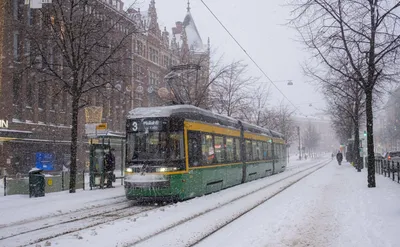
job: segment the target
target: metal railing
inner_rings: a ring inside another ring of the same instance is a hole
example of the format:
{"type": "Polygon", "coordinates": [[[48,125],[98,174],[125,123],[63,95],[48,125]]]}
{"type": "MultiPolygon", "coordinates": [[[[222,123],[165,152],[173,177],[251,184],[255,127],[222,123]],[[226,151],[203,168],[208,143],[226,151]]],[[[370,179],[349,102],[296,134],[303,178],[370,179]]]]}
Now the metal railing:
{"type": "MultiPolygon", "coordinates": [[[[0,177],[0,194],[2,189],[5,196],[9,195],[22,194],[29,194],[29,174],[17,174],[15,175],[7,175],[3,177],[0,177]]],[[[51,172],[43,173],[45,176],[45,193],[58,192],[70,189],[69,188],[70,178],[69,172],[62,171],[60,172],[51,172]]],[[[84,170],[77,173],[76,182],[76,189],[82,189],[84,190],[88,188],[92,189],[90,182],[90,173],[84,170]]],[[[124,176],[120,175],[115,177],[116,180],[121,180],[121,185],[123,185],[124,176]]],[[[115,174],[120,171],[116,171],[115,174]]]]}
{"type": "MultiPolygon", "coordinates": [[[[0,188],[3,187],[4,196],[10,195],[21,194],[29,194],[29,174],[18,174],[14,175],[7,175],[2,178],[0,188]]],[[[69,172],[53,172],[51,173],[42,173],[45,177],[45,193],[57,192],[67,190],[69,186],[70,179],[69,172]]],[[[89,175],[83,171],[78,173],[76,179],[76,188],[85,190],[85,183],[87,183],[89,179],[84,177],[89,175]]]]}
{"type": "Polygon", "coordinates": [[[375,172],[395,181],[397,180],[397,183],[400,183],[400,162],[389,161],[381,159],[376,159],[375,162],[375,172]]]}

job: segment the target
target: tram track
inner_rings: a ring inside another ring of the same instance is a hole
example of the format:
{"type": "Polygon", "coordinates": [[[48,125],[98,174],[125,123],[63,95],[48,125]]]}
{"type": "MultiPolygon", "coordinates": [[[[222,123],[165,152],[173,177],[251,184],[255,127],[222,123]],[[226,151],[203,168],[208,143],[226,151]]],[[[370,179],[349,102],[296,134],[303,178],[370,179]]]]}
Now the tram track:
{"type": "Polygon", "coordinates": [[[52,227],[62,224],[73,222],[84,219],[95,217],[100,215],[118,211],[131,207],[133,202],[126,201],[115,204],[109,205],[103,205],[99,208],[92,208],[85,210],[80,210],[69,213],[59,215],[55,216],[51,216],[47,218],[42,217],[38,219],[29,220],[29,221],[16,224],[11,224],[7,226],[0,228],[1,232],[0,237],[0,241],[2,240],[40,230],[46,229],[52,227]]]}
{"type": "MultiPolygon", "coordinates": [[[[10,228],[10,225],[14,227],[26,225],[30,223],[35,223],[37,226],[37,222],[40,221],[46,220],[50,218],[67,217],[75,217],[72,215],[81,213],[84,214],[88,214],[93,211],[100,211],[104,207],[106,211],[109,210],[113,210],[113,207],[120,204],[127,203],[125,195],[121,196],[118,196],[105,199],[97,200],[89,202],[91,203],[98,202],[107,201],[106,203],[102,203],[99,205],[95,204],[90,207],[86,207],[66,212],[62,212],[52,213],[38,217],[34,217],[24,220],[17,221],[6,224],[0,224],[0,229],[3,233],[3,229],[10,228]]],[[[0,241],[3,237],[0,233],[0,241]]]]}
{"type": "Polygon", "coordinates": [[[0,238],[0,246],[5,246],[9,247],[14,246],[25,246],[38,243],[42,241],[48,240],[67,234],[81,231],[82,230],[104,224],[111,223],[120,219],[129,217],[159,208],[159,206],[140,206],[135,202],[128,202],[129,205],[127,205],[121,208],[113,210],[109,210],[106,212],[99,212],[93,215],[87,215],[84,217],[77,218],[63,221],[56,224],[51,224],[44,226],[9,235],[5,237],[0,238]],[[7,241],[7,245],[1,245],[5,240],[7,241]],[[34,240],[32,240],[32,236],[34,236],[34,240]]]}
{"type": "MultiPolygon", "coordinates": [[[[25,246],[43,243],[43,242],[52,240],[62,236],[74,233],[78,236],[82,230],[105,224],[113,224],[119,220],[126,219],[133,222],[135,221],[132,216],[136,216],[134,218],[139,218],[160,207],[161,206],[140,206],[135,202],[129,202],[133,204],[124,206],[120,203],[121,208],[114,210],[109,210],[106,212],[100,212],[98,211],[94,214],[83,217],[79,216],[75,219],[66,220],[57,224],[48,225],[38,228],[12,235],[5,238],[0,238],[0,246],[5,246],[9,247],[16,246],[25,246]],[[1,243],[6,240],[8,245],[2,245],[1,243]]],[[[201,212],[182,219],[177,222],[162,229],[158,229],[154,232],[145,235],[124,245],[125,246],[130,246],[139,244],[179,226],[184,224],[187,221],[192,221],[200,217],[225,206],[240,200],[250,195],[253,195],[262,190],[298,175],[316,167],[320,166],[325,162],[319,162],[318,164],[306,168],[251,191],[240,195],[218,205],[201,212]]],[[[285,170],[290,171],[298,168],[294,168],[285,170]]]]}
{"type": "MultiPolygon", "coordinates": [[[[324,161],[295,173],[254,190],[234,198],[223,203],[220,203],[213,207],[208,208],[208,209],[181,219],[163,228],[153,232],[150,232],[144,236],[125,244],[124,247],[133,246],[147,246],[147,243],[156,238],[162,235],[166,235],[168,233],[173,236],[179,236],[180,231],[175,229],[180,228],[187,229],[188,224],[195,224],[195,221],[212,213],[222,209],[237,202],[245,200],[249,197],[254,196],[258,193],[280,183],[292,179],[297,176],[300,176],[287,184],[283,185],[271,195],[264,197],[260,200],[258,200],[245,210],[240,212],[239,214],[234,214],[234,217],[224,222],[219,226],[195,239],[191,239],[185,246],[192,246],[202,241],[239,218],[246,214],[267,201],[281,193],[303,179],[329,164],[331,160],[327,161],[324,161]],[[300,175],[301,173],[305,173],[304,175],[300,175]]],[[[181,244],[186,241],[180,239],[175,240],[181,244]]],[[[151,242],[148,246],[152,246],[151,242]]],[[[177,246],[173,244],[170,246],[177,246]]]]}
{"type": "Polygon", "coordinates": [[[327,162],[326,164],[322,165],[316,169],[311,172],[304,175],[287,185],[282,188],[266,198],[267,199],[260,200],[251,206],[247,209],[234,216],[222,223],[217,226],[212,230],[203,235],[199,238],[196,239],[187,246],[191,246],[189,247],[195,246],[210,237],[217,232],[221,230],[239,219],[252,211],[263,204],[267,202],[271,199],[280,194],[286,190],[299,182],[305,178],[313,174],[324,167],[331,162],[327,162]]]}

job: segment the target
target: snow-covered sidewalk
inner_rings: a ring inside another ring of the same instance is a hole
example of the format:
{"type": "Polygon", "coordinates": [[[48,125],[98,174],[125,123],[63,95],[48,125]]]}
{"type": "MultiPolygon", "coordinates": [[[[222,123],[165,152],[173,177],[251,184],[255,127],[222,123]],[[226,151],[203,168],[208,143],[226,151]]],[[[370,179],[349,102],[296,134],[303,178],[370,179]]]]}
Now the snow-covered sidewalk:
{"type": "MultiPolygon", "coordinates": [[[[89,190],[77,190],[76,194],[71,194],[67,191],[49,193],[44,196],[46,197],[31,198],[27,195],[13,195],[2,197],[0,197],[0,225],[6,225],[20,221],[26,221],[68,213],[80,210],[99,207],[99,206],[116,204],[125,201],[124,190],[119,181],[113,184],[117,188],[100,190],[101,189],[89,190]]],[[[293,160],[288,165],[288,169],[299,169],[304,166],[312,164],[316,162],[315,160],[293,160]]]]}
{"type": "Polygon", "coordinates": [[[347,163],[339,167],[336,162],[331,162],[328,166],[316,172],[254,210],[218,232],[199,244],[199,246],[314,246],[322,247],[353,246],[371,247],[400,246],[400,185],[380,175],[376,175],[377,183],[377,188],[367,188],[366,169],[359,173],[347,163]]]}
{"type": "Polygon", "coordinates": [[[73,212],[78,210],[94,208],[106,205],[111,205],[125,201],[124,188],[119,183],[114,183],[115,188],[107,189],[83,190],[79,190],[75,193],[71,194],[67,191],[49,193],[44,196],[46,197],[29,198],[29,195],[15,195],[0,197],[0,226],[12,224],[21,221],[27,221],[46,217],[47,218],[57,215],[73,212]]]}

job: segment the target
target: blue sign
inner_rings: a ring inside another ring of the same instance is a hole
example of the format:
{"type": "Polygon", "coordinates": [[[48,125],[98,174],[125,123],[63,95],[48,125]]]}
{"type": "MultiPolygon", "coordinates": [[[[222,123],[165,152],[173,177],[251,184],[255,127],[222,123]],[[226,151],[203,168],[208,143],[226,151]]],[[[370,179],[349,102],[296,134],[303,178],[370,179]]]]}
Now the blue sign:
{"type": "Polygon", "coordinates": [[[45,153],[37,152],[36,155],[36,168],[41,169],[45,171],[50,171],[54,170],[54,161],[55,159],[54,154],[50,153],[45,153]]]}

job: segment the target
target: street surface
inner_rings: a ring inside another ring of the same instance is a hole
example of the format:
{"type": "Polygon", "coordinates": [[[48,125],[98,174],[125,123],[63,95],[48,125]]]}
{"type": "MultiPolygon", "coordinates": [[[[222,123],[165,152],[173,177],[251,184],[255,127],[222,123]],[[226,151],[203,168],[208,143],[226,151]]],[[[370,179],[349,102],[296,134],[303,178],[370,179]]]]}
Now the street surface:
{"type": "Polygon", "coordinates": [[[366,185],[366,170],[358,174],[347,162],[339,166],[328,157],[305,161],[291,161],[287,170],[283,173],[224,190],[210,195],[170,205],[141,205],[124,199],[122,187],[107,190],[81,191],[75,195],[62,192],[47,195],[43,198],[30,199],[25,196],[9,196],[0,198],[0,217],[5,220],[0,225],[0,246],[74,246],[257,246],[397,246],[400,241],[397,224],[400,220],[399,208],[400,202],[400,185],[377,174],[377,188],[368,189],[366,185]]]}

